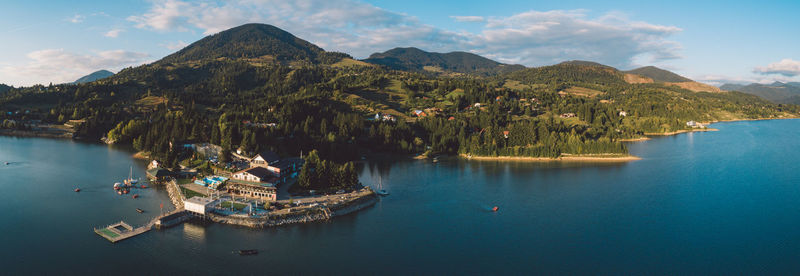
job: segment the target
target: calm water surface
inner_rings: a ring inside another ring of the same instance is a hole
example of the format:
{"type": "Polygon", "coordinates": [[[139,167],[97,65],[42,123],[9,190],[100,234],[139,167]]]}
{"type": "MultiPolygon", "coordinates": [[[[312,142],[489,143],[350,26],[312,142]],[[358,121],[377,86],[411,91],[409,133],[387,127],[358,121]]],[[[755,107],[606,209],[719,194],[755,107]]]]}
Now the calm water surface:
{"type": "Polygon", "coordinates": [[[375,160],[362,166],[361,181],[370,185],[380,178],[391,194],[366,211],[325,222],[257,230],[233,226],[193,222],[112,244],[93,233],[92,228],[121,220],[140,225],[159,212],[158,205],[170,206],[165,190],[151,189],[136,191],[142,196],[137,200],[115,194],[110,186],[125,177],[132,165],[136,175],[144,176],[144,163],[130,159],[130,152],[101,145],[49,139],[0,137],[0,163],[0,181],[0,274],[169,274],[439,274],[562,273],[579,274],[710,274],[800,274],[800,119],[714,124],[720,132],[692,133],[630,144],[630,151],[644,160],[625,164],[577,164],[444,161],[438,162],[375,160]],[[230,253],[242,248],[259,248],[260,255],[243,257],[230,253]],[[496,204],[501,210],[495,214],[487,210],[496,204]],[[143,208],[147,213],[137,214],[134,208],[143,208]],[[71,191],[80,186],[81,193],[71,191]]]}

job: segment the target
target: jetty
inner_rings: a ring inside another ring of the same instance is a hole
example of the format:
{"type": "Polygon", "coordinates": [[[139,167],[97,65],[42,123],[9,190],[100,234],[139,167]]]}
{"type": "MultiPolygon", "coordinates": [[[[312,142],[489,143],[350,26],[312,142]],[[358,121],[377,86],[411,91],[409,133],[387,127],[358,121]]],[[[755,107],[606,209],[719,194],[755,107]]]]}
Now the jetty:
{"type": "Polygon", "coordinates": [[[177,209],[170,212],[162,214],[154,218],[146,224],[140,227],[134,227],[127,223],[122,221],[100,228],[94,228],[94,232],[113,243],[121,241],[147,232],[153,229],[154,225],[156,228],[169,227],[173,226],[192,218],[191,214],[182,209],[177,209]]]}

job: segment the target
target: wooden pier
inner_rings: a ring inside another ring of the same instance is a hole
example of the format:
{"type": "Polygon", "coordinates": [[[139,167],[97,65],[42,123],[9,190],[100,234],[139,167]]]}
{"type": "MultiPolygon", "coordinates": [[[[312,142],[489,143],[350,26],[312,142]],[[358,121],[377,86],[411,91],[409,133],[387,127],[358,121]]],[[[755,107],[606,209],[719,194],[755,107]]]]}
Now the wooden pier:
{"type": "Polygon", "coordinates": [[[106,226],[102,228],[95,228],[94,232],[113,243],[130,238],[149,231],[155,226],[173,226],[192,217],[182,209],[178,209],[173,211],[157,216],[145,225],[140,227],[136,228],[123,221],[106,226]]]}

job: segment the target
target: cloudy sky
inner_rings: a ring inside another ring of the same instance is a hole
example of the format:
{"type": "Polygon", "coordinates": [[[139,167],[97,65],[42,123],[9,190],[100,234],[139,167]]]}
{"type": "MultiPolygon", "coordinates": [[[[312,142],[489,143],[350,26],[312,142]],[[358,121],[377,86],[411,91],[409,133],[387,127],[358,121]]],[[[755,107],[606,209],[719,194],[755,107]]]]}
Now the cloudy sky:
{"type": "Polygon", "coordinates": [[[435,52],[468,51],[503,62],[535,66],[551,65],[566,60],[590,60],[624,69],[647,65],[655,65],[706,83],[800,81],[800,37],[796,28],[800,25],[800,1],[659,1],[653,4],[642,1],[595,1],[583,0],[539,1],[517,0],[504,1],[356,0],[246,0],[212,1],[169,0],[61,1],[0,1],[0,82],[17,86],[68,82],[99,69],[117,70],[157,60],[207,35],[246,23],[265,23],[274,25],[329,50],[346,52],[359,59],[395,47],[415,47],[435,52]]]}

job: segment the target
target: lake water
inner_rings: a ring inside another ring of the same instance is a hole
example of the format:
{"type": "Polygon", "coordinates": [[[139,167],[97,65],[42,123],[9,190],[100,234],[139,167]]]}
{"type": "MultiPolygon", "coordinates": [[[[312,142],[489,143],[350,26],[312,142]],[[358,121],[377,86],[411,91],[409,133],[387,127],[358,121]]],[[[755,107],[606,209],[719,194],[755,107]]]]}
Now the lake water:
{"type": "Polygon", "coordinates": [[[132,165],[136,175],[144,175],[144,163],[130,159],[130,152],[102,145],[50,139],[0,137],[0,163],[0,180],[0,265],[3,274],[326,274],[516,274],[533,273],[572,274],[799,274],[800,266],[800,120],[717,123],[718,132],[690,133],[629,144],[630,152],[644,159],[626,164],[583,164],[444,161],[372,161],[362,167],[361,182],[377,183],[379,174],[390,195],[369,209],[325,222],[260,229],[194,222],[112,244],[95,234],[91,228],[123,220],[140,225],[159,212],[159,203],[172,207],[163,189],[139,190],[140,199],[115,195],[110,185],[126,177],[132,165]],[[230,253],[234,250],[260,248],[260,255],[243,257],[230,253]],[[499,212],[489,212],[490,207],[499,206],[499,212]],[[147,210],[143,215],[136,212],[136,207],[147,210]]]}

